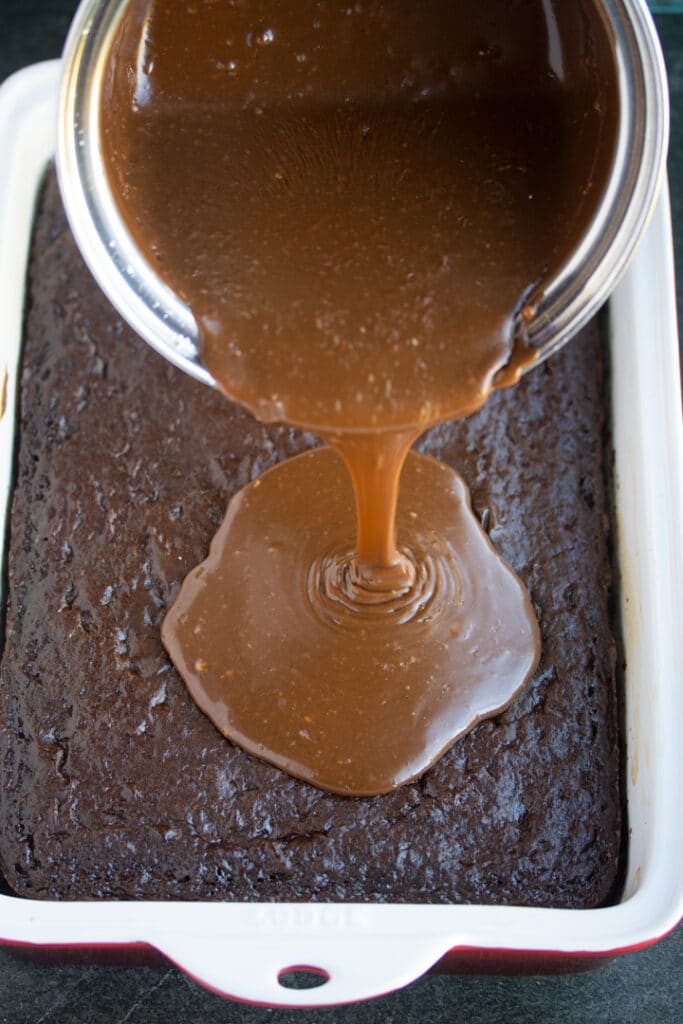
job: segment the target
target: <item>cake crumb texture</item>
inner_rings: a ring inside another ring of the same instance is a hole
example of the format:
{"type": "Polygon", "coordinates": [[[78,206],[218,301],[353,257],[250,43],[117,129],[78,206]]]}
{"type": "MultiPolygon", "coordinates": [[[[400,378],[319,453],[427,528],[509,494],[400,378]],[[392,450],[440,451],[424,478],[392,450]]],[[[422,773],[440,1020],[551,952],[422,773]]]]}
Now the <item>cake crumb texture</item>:
{"type": "Polygon", "coordinates": [[[127,329],[89,276],[70,236],[52,172],[39,202],[30,266],[16,477],[12,502],[7,613],[0,683],[0,866],[13,891],[34,898],[98,898],[475,903],[587,908],[613,899],[618,885],[621,832],[615,650],[610,623],[611,579],[604,448],[605,417],[601,344],[595,325],[513,389],[496,393],[481,412],[463,422],[435,427],[417,446],[459,469],[471,488],[473,505],[496,547],[529,588],[544,638],[541,663],[529,687],[505,713],[478,726],[418,781],[379,798],[345,798],[317,790],[248,755],[222,738],[189,697],[160,643],[159,626],[186,573],[203,559],[232,494],[268,467],[317,443],[310,434],[256,422],[249,414],[172,367],[127,329]]]}

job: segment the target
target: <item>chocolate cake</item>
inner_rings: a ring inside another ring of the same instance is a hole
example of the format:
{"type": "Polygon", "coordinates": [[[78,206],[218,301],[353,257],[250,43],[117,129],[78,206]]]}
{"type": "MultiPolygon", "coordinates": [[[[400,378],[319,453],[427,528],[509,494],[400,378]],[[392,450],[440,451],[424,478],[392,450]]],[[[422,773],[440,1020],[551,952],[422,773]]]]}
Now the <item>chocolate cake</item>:
{"type": "Polygon", "coordinates": [[[17,467],[10,526],[8,591],[0,695],[0,863],[13,890],[29,897],[510,903],[575,908],[594,907],[616,897],[621,833],[615,649],[610,623],[611,582],[601,342],[595,325],[513,389],[497,393],[475,417],[432,429],[418,447],[456,467],[471,487],[473,506],[501,554],[529,587],[542,632],[543,652],[538,670],[522,696],[503,714],[480,725],[417,781],[387,795],[369,798],[336,797],[290,777],[227,742],[193,703],[160,643],[159,626],[186,573],[203,558],[231,495],[266,468],[317,443],[311,435],[263,424],[163,361],[124,325],[90,278],[70,237],[52,174],[39,203],[31,257],[18,434],[17,467]]]}

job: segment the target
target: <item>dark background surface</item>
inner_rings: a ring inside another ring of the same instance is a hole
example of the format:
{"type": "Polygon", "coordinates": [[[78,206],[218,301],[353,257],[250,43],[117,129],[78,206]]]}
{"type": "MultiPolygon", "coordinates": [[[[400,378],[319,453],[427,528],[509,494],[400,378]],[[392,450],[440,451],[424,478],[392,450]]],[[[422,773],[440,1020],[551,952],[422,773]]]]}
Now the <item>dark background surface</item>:
{"type": "MultiPolygon", "coordinates": [[[[207,993],[173,968],[80,966],[62,967],[24,963],[0,951],[0,1024],[128,1024],[241,1022],[245,1024],[287,1024],[291,1021],[314,1020],[329,1024],[352,1024],[462,1022],[469,1024],[526,1024],[533,1021],[542,1024],[628,1024],[645,1021],[655,1024],[683,1024],[683,925],[649,950],[627,955],[591,974],[545,978],[469,978],[427,976],[402,991],[365,1004],[323,1010],[285,1011],[246,1007],[207,993]]],[[[0,81],[23,66],[58,56],[77,0],[0,0],[0,81]]],[[[668,66],[672,105],[672,136],[669,165],[677,262],[677,290],[680,319],[683,290],[683,14],[661,14],[656,17],[668,66]]]]}

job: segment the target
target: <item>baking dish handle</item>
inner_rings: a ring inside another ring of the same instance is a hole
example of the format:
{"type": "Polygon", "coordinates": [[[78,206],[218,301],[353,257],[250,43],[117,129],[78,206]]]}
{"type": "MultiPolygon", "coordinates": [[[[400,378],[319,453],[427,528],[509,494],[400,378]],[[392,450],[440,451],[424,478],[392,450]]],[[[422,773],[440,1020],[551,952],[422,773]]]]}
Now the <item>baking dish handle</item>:
{"type": "MultiPolygon", "coordinates": [[[[152,942],[158,950],[195,981],[218,994],[245,1002],[273,1007],[318,1007],[342,1004],[377,997],[406,986],[430,969],[455,943],[446,936],[380,934],[376,930],[360,935],[356,929],[345,927],[326,931],[298,929],[212,937],[189,933],[169,935],[152,942]]],[[[355,910],[347,905],[343,910],[355,910]]]]}

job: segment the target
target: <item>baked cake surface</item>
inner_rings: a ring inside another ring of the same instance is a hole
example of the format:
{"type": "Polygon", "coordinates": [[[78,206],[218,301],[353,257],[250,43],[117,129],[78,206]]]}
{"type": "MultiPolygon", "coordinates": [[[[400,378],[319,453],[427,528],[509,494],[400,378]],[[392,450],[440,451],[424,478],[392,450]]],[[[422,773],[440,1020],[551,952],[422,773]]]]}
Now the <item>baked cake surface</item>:
{"type": "Polygon", "coordinates": [[[349,798],[323,793],[251,757],[222,738],[191,700],[160,643],[159,626],[185,574],[203,558],[231,495],[269,466],[316,443],[312,435],[265,425],[169,365],[124,327],[86,271],[71,239],[51,173],[38,208],[30,266],[16,474],[9,543],[9,588],[0,687],[0,865],[13,890],[31,897],[516,903],[589,908],[614,898],[618,882],[621,824],[614,642],[610,626],[611,570],[604,464],[603,374],[598,330],[593,326],[514,389],[497,393],[477,416],[432,430],[418,447],[456,467],[471,487],[474,506],[499,551],[530,589],[544,638],[541,664],[526,691],[505,713],[478,726],[418,781],[384,797],[349,798]]]}

